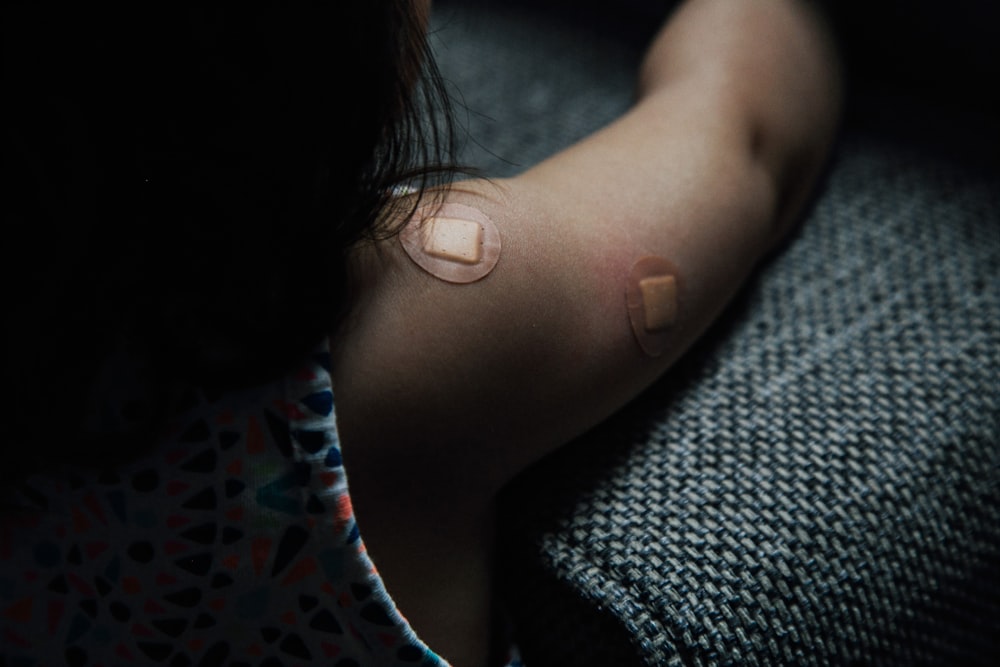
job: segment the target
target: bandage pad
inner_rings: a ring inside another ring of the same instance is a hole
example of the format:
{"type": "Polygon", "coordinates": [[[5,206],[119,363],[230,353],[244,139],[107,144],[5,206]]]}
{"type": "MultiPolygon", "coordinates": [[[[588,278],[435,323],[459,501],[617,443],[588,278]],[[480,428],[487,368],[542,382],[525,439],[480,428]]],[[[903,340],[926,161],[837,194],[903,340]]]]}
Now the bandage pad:
{"type": "Polygon", "coordinates": [[[454,203],[427,205],[417,210],[400,234],[400,241],[407,255],[426,272],[444,281],[455,283],[469,283],[477,281],[489,274],[498,262],[501,248],[500,235],[495,225],[482,211],[470,206],[454,203]]]}
{"type": "Polygon", "coordinates": [[[670,334],[678,316],[679,288],[676,269],[665,258],[653,256],[646,256],[637,261],[631,269],[626,289],[626,305],[631,326],[638,344],[647,355],[654,357],[660,356],[666,349],[669,342],[670,334]]]}

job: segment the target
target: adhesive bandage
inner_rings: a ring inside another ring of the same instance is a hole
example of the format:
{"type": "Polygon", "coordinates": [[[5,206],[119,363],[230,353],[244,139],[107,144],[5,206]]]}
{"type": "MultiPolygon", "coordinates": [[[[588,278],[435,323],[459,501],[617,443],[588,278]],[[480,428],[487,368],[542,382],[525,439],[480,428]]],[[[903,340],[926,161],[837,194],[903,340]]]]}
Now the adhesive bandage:
{"type": "Polygon", "coordinates": [[[473,207],[454,203],[425,206],[417,210],[400,234],[400,241],[407,255],[426,272],[444,281],[455,283],[471,283],[484,277],[492,271],[499,259],[501,244],[498,230],[491,220],[481,211],[473,207]]]}
{"type": "Polygon", "coordinates": [[[654,357],[660,356],[665,350],[669,341],[670,331],[676,320],[678,311],[678,288],[677,273],[672,264],[662,257],[646,256],[637,261],[631,269],[626,290],[626,305],[631,326],[638,344],[647,355],[654,357]]]}

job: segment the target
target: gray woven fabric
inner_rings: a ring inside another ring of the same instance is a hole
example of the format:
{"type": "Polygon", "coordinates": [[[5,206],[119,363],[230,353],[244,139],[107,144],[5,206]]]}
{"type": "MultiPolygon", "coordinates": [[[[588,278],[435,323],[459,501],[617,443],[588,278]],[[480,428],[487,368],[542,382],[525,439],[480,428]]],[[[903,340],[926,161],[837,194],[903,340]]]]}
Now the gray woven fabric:
{"type": "Polygon", "coordinates": [[[628,108],[634,87],[634,80],[640,49],[604,34],[574,29],[574,24],[503,2],[453,2],[436,2],[431,34],[431,45],[454,100],[458,122],[461,126],[461,163],[478,167],[490,176],[501,177],[517,173],[613,120],[628,108]]]}
{"type": "MultiPolygon", "coordinates": [[[[990,664],[1000,653],[1000,183],[995,163],[973,163],[847,126],[823,189],[799,232],[754,277],[712,331],[670,374],[611,421],[525,475],[503,499],[504,591],[529,665],[848,665],[990,664]]],[[[540,23],[497,6],[460,11],[447,2],[439,32],[441,65],[470,108],[467,158],[497,176],[516,172],[611,119],[628,104],[635,49],[565,26],[540,23]]],[[[903,104],[870,108],[874,126],[912,107],[903,104]]],[[[941,129],[951,121],[930,119],[925,127],[941,129]]]]}

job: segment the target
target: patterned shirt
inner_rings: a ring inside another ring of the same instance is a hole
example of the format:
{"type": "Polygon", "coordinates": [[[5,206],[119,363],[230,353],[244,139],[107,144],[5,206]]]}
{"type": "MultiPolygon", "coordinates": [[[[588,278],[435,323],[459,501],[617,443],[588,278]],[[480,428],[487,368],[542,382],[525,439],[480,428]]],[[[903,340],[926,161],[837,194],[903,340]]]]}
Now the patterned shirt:
{"type": "Polygon", "coordinates": [[[365,550],[353,513],[337,433],[328,354],[321,350],[302,368],[281,381],[203,403],[185,413],[161,444],[140,460],[99,472],[74,471],[30,477],[17,494],[25,510],[0,514],[0,665],[166,665],[259,666],[330,665],[334,667],[447,664],[419,640],[395,607],[365,550]]]}

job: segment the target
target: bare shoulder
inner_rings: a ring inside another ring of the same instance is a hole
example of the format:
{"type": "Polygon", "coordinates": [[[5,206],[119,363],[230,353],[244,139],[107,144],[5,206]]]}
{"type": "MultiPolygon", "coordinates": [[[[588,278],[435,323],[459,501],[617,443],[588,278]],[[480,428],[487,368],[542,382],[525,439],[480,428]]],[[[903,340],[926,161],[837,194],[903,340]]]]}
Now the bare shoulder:
{"type": "Polygon", "coordinates": [[[500,247],[495,265],[471,282],[453,282],[419,265],[400,238],[355,249],[354,270],[362,285],[353,312],[334,340],[334,380],[341,431],[348,453],[352,445],[391,449],[405,468],[426,467],[455,479],[438,481],[456,485],[463,479],[483,488],[487,477],[513,466],[506,443],[520,442],[523,450],[531,443],[573,437],[557,428],[558,418],[540,419],[543,409],[565,411],[574,405],[570,387],[597,355],[596,345],[616,345],[626,352],[631,350],[626,330],[615,332],[594,315],[621,307],[619,294],[589,279],[595,269],[583,239],[560,235],[515,181],[471,181],[453,186],[442,203],[453,220],[485,218],[498,235],[500,247]]]}

